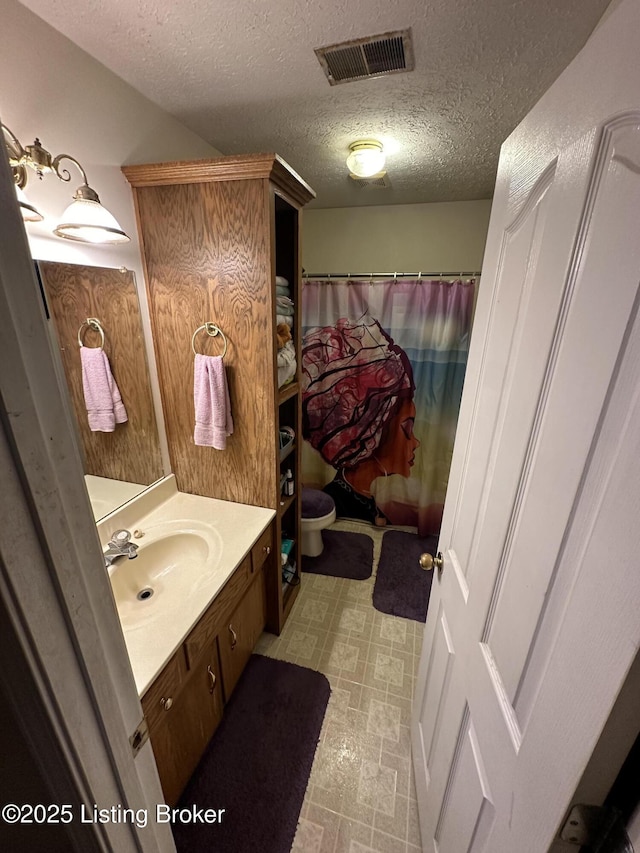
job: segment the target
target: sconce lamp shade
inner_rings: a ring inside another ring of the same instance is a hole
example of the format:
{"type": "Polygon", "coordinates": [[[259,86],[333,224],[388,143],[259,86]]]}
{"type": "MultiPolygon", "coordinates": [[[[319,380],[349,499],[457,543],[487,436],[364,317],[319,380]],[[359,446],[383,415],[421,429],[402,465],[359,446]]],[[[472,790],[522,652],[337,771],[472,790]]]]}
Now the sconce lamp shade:
{"type": "Polygon", "coordinates": [[[352,143],[349,147],[351,151],[346,161],[351,174],[360,178],[365,178],[370,177],[379,173],[384,169],[385,161],[385,156],[382,144],[375,140],[363,140],[352,143]]]}
{"type": "Polygon", "coordinates": [[[15,185],[17,198],[23,221],[28,222],[38,222],[44,219],[43,215],[29,202],[23,190],[17,185],[17,184],[15,185]]]}
{"type": "Polygon", "coordinates": [[[0,122],[0,138],[4,143],[15,183],[19,207],[24,221],[29,222],[43,221],[44,217],[26,198],[23,189],[27,184],[29,171],[34,170],[40,179],[45,175],[54,174],[65,183],[71,179],[68,170],[59,166],[64,161],[71,161],[80,172],[84,183],[78,188],[73,196],[74,201],[65,211],[54,232],[57,236],[79,242],[112,244],[128,242],[129,238],[112,215],[101,205],[98,195],[88,184],[86,172],[77,159],[68,154],[60,154],[54,157],[42,145],[37,137],[32,145],[24,147],[8,127],[0,122]]]}
{"type": "Polygon", "coordinates": [[[79,242],[99,244],[113,244],[126,242],[130,239],[110,212],[100,204],[99,200],[94,200],[78,197],[77,193],[72,203],[67,207],[54,231],[57,236],[79,242]]]}

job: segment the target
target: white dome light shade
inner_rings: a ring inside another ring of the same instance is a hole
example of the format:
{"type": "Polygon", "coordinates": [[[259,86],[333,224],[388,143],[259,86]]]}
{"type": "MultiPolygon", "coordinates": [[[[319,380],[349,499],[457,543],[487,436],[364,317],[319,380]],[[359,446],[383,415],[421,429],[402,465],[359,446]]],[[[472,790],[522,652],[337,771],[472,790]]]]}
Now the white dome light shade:
{"type": "Polygon", "coordinates": [[[43,215],[29,202],[23,190],[16,184],[15,187],[18,202],[23,221],[28,222],[38,222],[44,219],[43,215]]]}
{"type": "Polygon", "coordinates": [[[124,232],[115,218],[99,202],[81,198],[77,198],[65,210],[54,232],[57,236],[74,241],[98,244],[111,244],[128,242],[130,238],[124,232]]]}
{"type": "Polygon", "coordinates": [[[346,163],[352,175],[361,178],[365,178],[370,177],[379,173],[384,169],[385,161],[385,156],[382,144],[374,140],[363,140],[355,142],[350,145],[350,153],[347,159],[346,163]]]}

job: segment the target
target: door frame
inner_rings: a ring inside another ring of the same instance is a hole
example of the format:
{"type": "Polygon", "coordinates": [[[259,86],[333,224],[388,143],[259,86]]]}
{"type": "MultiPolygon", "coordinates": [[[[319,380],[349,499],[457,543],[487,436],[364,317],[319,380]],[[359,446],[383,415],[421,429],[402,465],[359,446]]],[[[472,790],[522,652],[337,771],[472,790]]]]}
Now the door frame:
{"type": "Polygon", "coordinates": [[[61,803],[63,794],[74,807],[74,820],[66,827],[78,849],[85,849],[90,831],[97,850],[140,851],[176,851],[169,825],[155,824],[155,807],[163,798],[151,747],[147,741],[134,760],[129,740],[143,716],[121,628],[103,565],[102,551],[85,486],[67,393],[60,384],[61,366],[50,341],[27,239],[18,209],[11,172],[4,149],[0,159],[0,209],[3,213],[0,234],[0,461],[3,483],[0,499],[3,521],[0,527],[0,599],[8,618],[2,626],[8,640],[2,644],[1,685],[24,734],[25,747],[36,759],[51,789],[51,803],[61,803]],[[143,827],[134,822],[86,824],[80,834],[79,805],[91,810],[93,806],[144,809],[149,818],[143,827]]]}
{"type": "MultiPolygon", "coordinates": [[[[621,778],[621,772],[638,736],[638,698],[640,694],[640,652],[635,658],[604,727],[564,815],[555,838],[547,853],[576,853],[576,846],[560,839],[558,835],[574,805],[602,806],[609,800],[614,786],[621,778]]],[[[635,790],[636,805],[628,819],[628,830],[635,850],[640,852],[640,794],[635,790]]],[[[635,767],[638,761],[635,757],[633,778],[636,778],[635,767]]],[[[616,808],[620,803],[607,803],[616,808]]],[[[622,783],[626,785],[628,774],[622,783]]]]}

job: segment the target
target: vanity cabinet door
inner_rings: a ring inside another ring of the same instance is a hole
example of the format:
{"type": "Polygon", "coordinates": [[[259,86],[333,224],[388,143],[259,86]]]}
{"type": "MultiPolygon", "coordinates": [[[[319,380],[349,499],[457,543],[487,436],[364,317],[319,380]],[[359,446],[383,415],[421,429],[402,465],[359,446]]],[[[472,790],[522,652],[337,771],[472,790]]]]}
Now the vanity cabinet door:
{"type": "Polygon", "coordinates": [[[264,577],[263,571],[260,570],[231,616],[227,624],[218,636],[225,701],[228,701],[243,670],[264,628],[266,620],[264,577]]]}
{"type": "Polygon", "coordinates": [[[222,689],[219,669],[217,643],[215,639],[198,658],[175,696],[165,697],[161,716],[153,715],[149,723],[151,741],[166,802],[170,805],[175,805],[193,772],[222,717],[223,709],[222,689]]]}

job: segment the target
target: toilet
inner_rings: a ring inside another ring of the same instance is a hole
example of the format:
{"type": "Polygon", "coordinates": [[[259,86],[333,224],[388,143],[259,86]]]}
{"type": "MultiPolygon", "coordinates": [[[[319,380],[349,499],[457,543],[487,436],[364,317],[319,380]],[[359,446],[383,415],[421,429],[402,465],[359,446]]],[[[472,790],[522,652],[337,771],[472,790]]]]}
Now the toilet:
{"type": "Polygon", "coordinates": [[[319,556],[323,549],[323,543],[321,531],[332,524],[336,518],[335,501],[326,493],[318,489],[303,487],[301,497],[302,501],[301,520],[302,541],[301,550],[302,555],[313,557],[319,556]]]}

